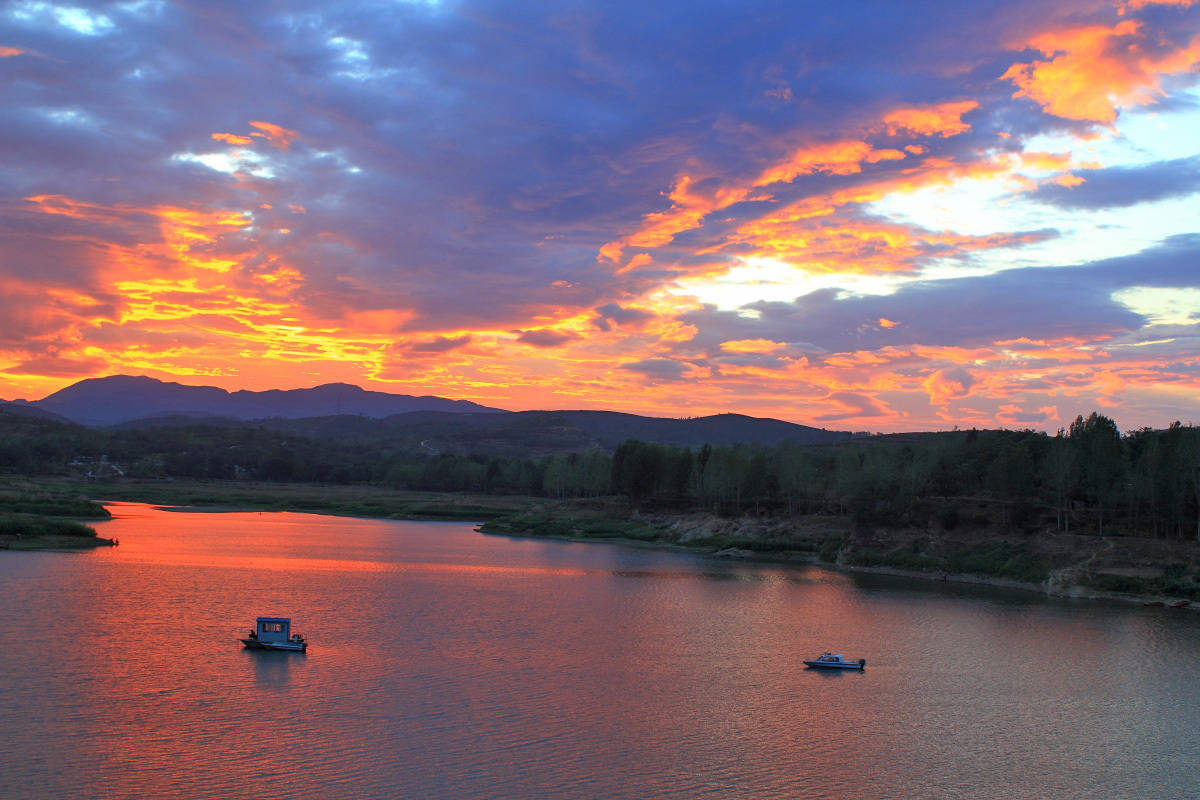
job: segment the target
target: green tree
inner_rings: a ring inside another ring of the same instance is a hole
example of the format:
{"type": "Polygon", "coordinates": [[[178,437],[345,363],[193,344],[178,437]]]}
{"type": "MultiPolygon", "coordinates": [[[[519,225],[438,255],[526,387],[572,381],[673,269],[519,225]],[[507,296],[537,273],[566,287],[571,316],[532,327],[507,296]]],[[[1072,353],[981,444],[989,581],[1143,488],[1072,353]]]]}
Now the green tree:
{"type": "Polygon", "coordinates": [[[1055,504],[1058,529],[1066,533],[1070,533],[1070,500],[1075,487],[1076,473],[1075,453],[1070,442],[1064,437],[1064,432],[1060,429],[1056,437],[1051,441],[1043,463],[1044,480],[1052,488],[1055,504]]]}
{"type": "Polygon", "coordinates": [[[1104,512],[1125,471],[1124,454],[1119,431],[1114,421],[1093,411],[1086,420],[1079,415],[1070,427],[1070,437],[1076,448],[1076,453],[1082,468],[1082,483],[1089,500],[1097,510],[1098,534],[1104,535],[1104,512]]]}

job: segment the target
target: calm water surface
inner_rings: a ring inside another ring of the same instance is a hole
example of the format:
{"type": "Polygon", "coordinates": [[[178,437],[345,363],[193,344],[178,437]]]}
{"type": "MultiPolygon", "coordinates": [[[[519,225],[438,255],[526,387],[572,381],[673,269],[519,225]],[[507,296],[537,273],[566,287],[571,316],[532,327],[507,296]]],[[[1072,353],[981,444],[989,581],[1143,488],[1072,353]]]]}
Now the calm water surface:
{"type": "Polygon", "coordinates": [[[466,525],[341,519],[291,513],[188,514],[118,503],[100,535],[120,537],[121,547],[86,553],[0,553],[0,798],[178,798],[844,798],[1191,798],[1200,796],[1200,617],[1184,612],[1059,601],[993,591],[762,566],[717,563],[677,553],[481,536],[466,525]],[[288,615],[311,642],[308,655],[245,652],[236,639],[265,614],[288,615]],[[869,661],[863,675],[805,671],[800,662],[828,647],[869,661]]]}

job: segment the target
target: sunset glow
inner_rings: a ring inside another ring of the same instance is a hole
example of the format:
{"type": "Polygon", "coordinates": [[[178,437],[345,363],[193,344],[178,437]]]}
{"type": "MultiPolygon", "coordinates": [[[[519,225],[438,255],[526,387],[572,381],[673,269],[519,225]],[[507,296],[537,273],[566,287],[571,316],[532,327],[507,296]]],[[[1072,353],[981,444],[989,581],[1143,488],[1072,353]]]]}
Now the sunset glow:
{"type": "Polygon", "coordinates": [[[0,397],[35,399],[84,378],[126,373],[234,389],[295,388],[339,381],[393,393],[432,394],[508,409],[598,408],[667,416],[736,412],[840,429],[889,431],[979,426],[1058,428],[1096,408],[1130,428],[1200,418],[1200,3],[1136,0],[998,5],[950,13],[888,4],[840,19],[828,7],[667,4],[652,16],[602,5],[583,11],[469,2],[207,7],[134,2],[87,8],[21,2],[0,13],[0,91],[6,111],[0,203],[0,397]]]}

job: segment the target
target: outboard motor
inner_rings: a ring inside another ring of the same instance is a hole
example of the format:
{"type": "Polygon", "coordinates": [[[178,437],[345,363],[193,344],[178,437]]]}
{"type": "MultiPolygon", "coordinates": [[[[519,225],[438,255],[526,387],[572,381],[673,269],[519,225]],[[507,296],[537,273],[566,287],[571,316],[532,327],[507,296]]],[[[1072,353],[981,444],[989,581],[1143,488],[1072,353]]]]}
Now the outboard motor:
{"type": "Polygon", "coordinates": [[[859,658],[858,663],[860,667],[865,667],[866,661],[867,660],[859,658]]]}

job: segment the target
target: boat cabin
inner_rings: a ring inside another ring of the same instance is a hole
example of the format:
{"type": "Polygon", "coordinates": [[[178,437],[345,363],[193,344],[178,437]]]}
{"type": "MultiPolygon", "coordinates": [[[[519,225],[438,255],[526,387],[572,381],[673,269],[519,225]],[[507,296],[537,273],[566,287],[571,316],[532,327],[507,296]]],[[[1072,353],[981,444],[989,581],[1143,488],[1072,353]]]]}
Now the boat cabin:
{"type": "Polygon", "coordinates": [[[307,652],[307,640],[303,635],[291,633],[291,618],[273,617],[258,617],[255,626],[249,633],[247,637],[241,640],[247,649],[258,650],[277,650],[297,652],[307,652]]]}
{"type": "Polygon", "coordinates": [[[290,637],[290,618],[264,617],[258,617],[256,623],[255,639],[263,643],[278,642],[287,642],[290,637]]]}

